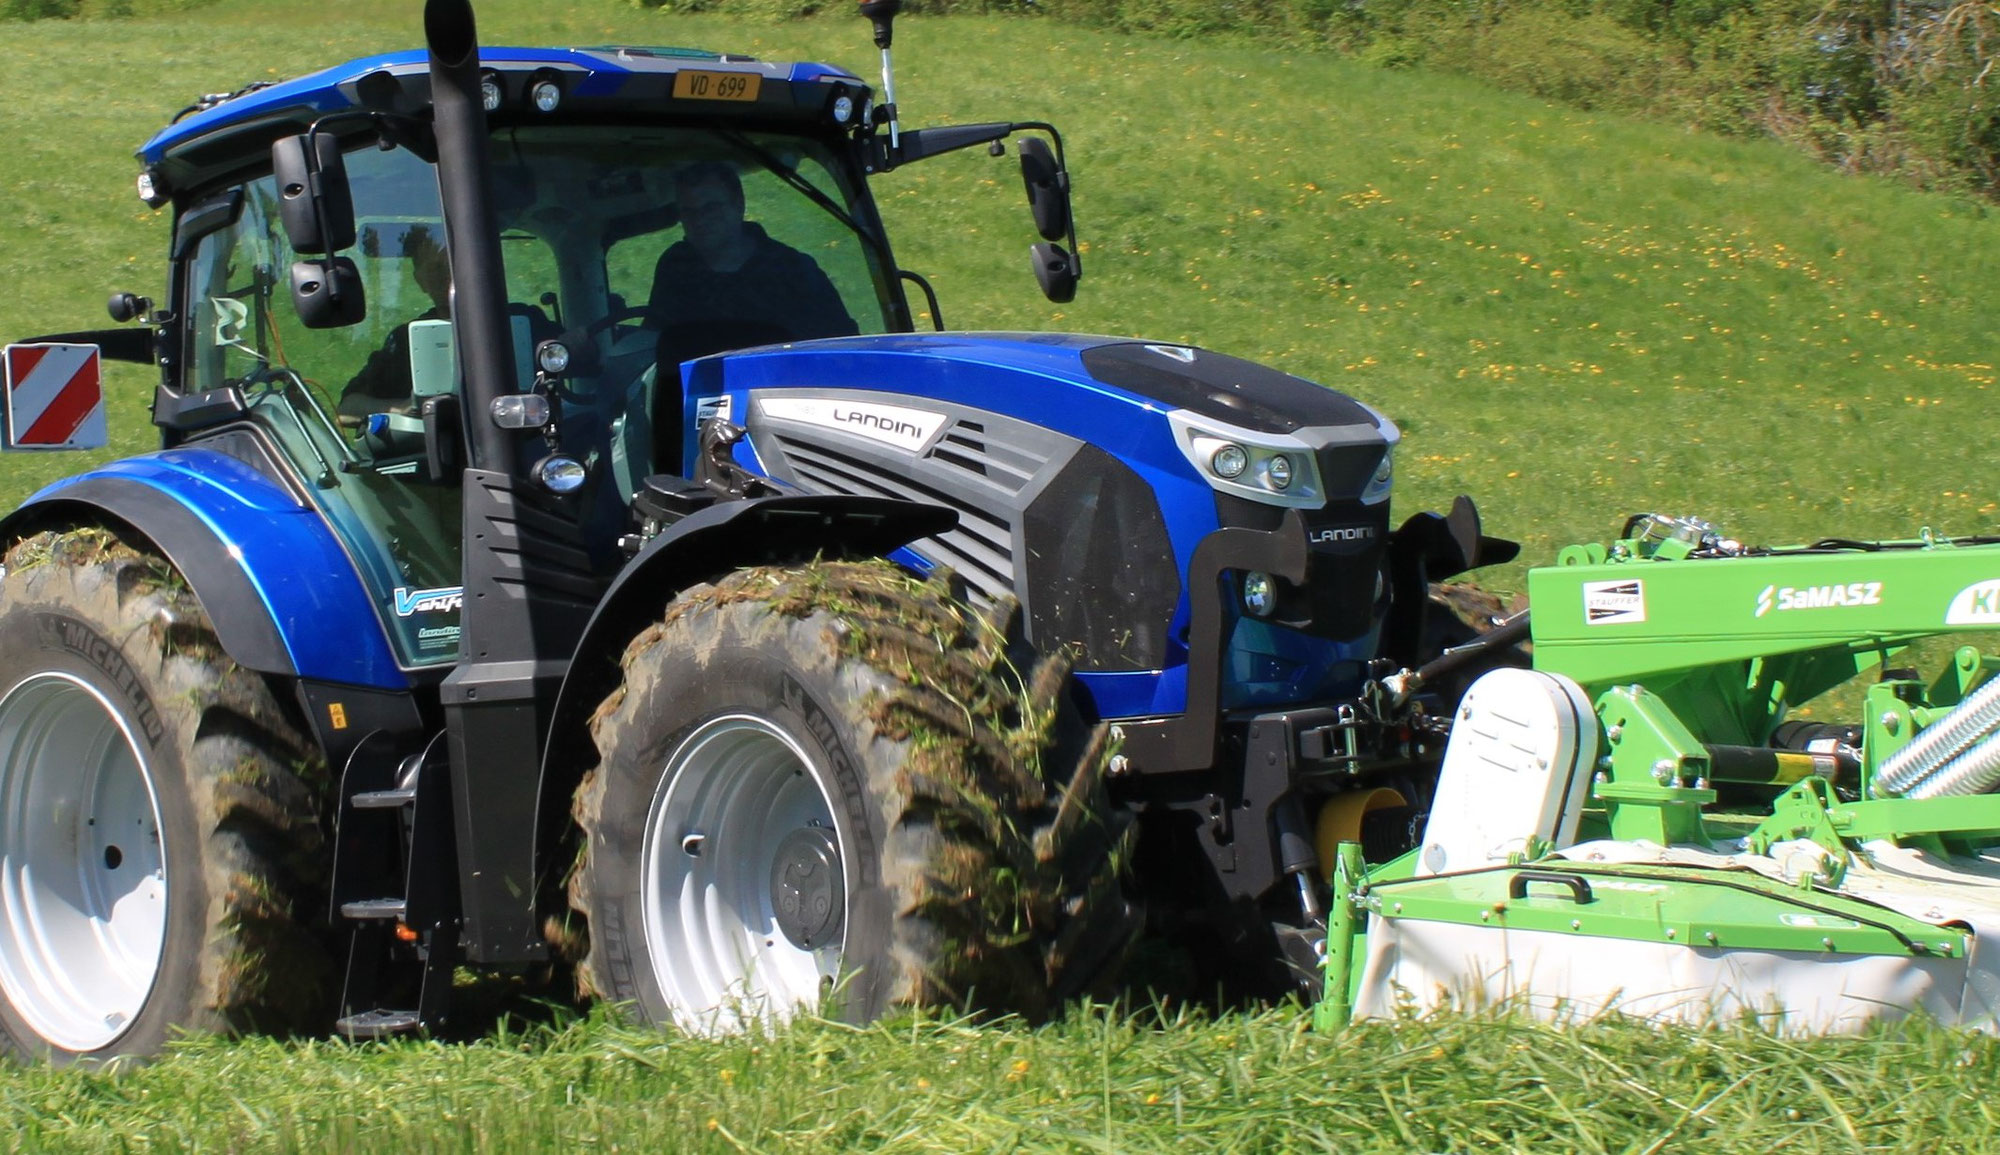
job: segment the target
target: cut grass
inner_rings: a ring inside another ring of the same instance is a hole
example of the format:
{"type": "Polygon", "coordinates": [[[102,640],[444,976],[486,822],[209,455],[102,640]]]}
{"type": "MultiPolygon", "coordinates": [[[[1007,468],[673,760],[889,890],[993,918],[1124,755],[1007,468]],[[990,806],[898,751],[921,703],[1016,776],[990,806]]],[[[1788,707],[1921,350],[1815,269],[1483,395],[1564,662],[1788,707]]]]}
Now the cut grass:
{"type": "Polygon", "coordinates": [[[600,1018],[495,1035],[473,1045],[192,1042],[153,1065],[109,1075],[39,1069],[0,1072],[0,1096],[17,1150],[280,1151],[375,1150],[498,1152],[565,1150],[998,1152],[1265,1151],[1987,1151],[2000,1130],[1986,1092],[2000,1072],[1995,1041],[1917,1023],[1853,1038],[1796,1043],[1749,1028],[1664,1031],[1617,1019],[1561,1030],[1500,1014],[1361,1025],[1333,1037],[1308,1033],[1303,1015],[1288,1009],[1221,1019],[1135,1017],[1090,1007],[1039,1031],[916,1017],[863,1029],[806,1020],[772,1035],[706,1041],[635,1031],[600,1018]]]}

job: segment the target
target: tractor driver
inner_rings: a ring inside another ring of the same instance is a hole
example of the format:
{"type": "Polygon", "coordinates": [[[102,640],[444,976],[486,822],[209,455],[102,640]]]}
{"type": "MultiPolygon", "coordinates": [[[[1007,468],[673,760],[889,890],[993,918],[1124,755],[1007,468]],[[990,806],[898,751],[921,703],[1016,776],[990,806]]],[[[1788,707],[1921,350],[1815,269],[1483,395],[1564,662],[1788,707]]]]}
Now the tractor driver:
{"type": "Polygon", "coordinates": [[[736,168],[723,162],[702,162],[685,166],[675,175],[675,192],[684,238],[668,248],[657,261],[648,307],[647,326],[659,331],[658,360],[664,366],[720,351],[757,344],[857,334],[858,328],[829,278],[812,258],[771,238],[759,224],[745,220],[745,196],[736,168]]]}
{"type": "MultiPolygon", "coordinates": [[[[412,393],[412,373],[409,349],[409,321],[394,329],[381,347],[371,353],[359,372],[344,387],[337,408],[342,419],[353,419],[408,404],[412,393]]],[[[411,321],[449,319],[451,279],[448,251],[427,226],[410,227],[402,239],[402,253],[411,263],[411,273],[417,285],[432,302],[432,307],[411,321]]]]}

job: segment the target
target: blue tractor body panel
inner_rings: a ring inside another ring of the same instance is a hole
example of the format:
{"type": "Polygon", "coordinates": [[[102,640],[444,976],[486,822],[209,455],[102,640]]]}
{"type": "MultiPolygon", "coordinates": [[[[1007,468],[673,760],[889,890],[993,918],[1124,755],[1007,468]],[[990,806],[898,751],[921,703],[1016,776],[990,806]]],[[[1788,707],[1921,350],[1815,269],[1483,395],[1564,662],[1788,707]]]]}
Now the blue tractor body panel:
{"type": "Polygon", "coordinates": [[[67,504],[105,510],[149,536],[189,580],[232,657],[253,668],[323,681],[397,690],[410,685],[390,651],[377,616],[351,562],[320,512],[242,461],[208,449],[187,446],[112,462],[44,487],[9,518],[6,527],[25,523],[67,504]]]}
{"type": "MultiPolygon", "coordinates": [[[[866,336],[741,351],[684,365],[681,461],[694,461],[702,421],[720,411],[750,432],[735,450],[740,465],[804,488],[936,502],[959,510],[961,527],[903,550],[899,559],[920,569],[947,563],[988,597],[1011,590],[1022,599],[1033,637],[1041,633],[1085,642],[1077,674],[1101,717],[1130,718],[1173,715],[1187,708],[1189,592],[1181,583],[1201,542],[1236,517],[1183,445],[1187,420],[1332,445],[1320,451],[1359,455],[1362,474],[1372,474],[1396,435],[1393,425],[1359,404],[1317,385],[1204,351],[1087,335],[969,333],[866,336]],[[1103,635],[1105,627],[1136,623],[1152,642],[1130,645],[1103,635]]],[[[1237,640],[1255,651],[1230,654],[1224,705],[1301,702],[1333,691],[1329,671],[1356,671],[1376,644],[1368,628],[1350,637],[1315,637],[1253,623],[1237,640]]],[[[1386,528],[1386,499],[1371,510],[1370,538],[1378,548],[1386,528]]]]}

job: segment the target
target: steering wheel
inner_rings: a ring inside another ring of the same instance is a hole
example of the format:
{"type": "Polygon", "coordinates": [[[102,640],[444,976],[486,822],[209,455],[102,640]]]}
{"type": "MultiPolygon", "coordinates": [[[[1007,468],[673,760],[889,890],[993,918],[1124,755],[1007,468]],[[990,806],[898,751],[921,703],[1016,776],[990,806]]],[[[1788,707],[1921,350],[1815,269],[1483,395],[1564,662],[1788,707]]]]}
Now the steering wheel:
{"type": "Polygon", "coordinates": [[[646,318],[651,311],[645,306],[628,306],[615,310],[591,323],[580,332],[583,337],[593,340],[605,330],[622,323],[646,318]]]}

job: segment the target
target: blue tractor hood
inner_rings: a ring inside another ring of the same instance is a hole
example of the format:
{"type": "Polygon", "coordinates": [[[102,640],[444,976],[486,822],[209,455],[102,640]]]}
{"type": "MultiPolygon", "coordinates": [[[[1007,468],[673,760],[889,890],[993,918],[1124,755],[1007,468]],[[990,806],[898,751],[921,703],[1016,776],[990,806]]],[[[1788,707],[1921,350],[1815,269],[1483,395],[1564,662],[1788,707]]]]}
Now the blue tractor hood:
{"type": "MultiPolygon", "coordinates": [[[[1073,334],[935,333],[840,338],[735,351],[684,363],[678,439],[682,463],[695,462],[701,427],[716,415],[747,430],[732,452],[737,465],[809,491],[851,493],[947,505],[959,512],[958,528],[914,546],[920,564],[949,565],[981,595],[1019,597],[1037,645],[1059,641],[1083,652],[1077,667],[1107,717],[1178,711],[1190,616],[1187,584],[1198,546],[1224,528],[1272,532],[1289,516],[1336,577],[1316,581],[1328,604],[1309,613],[1312,633],[1358,655],[1374,646],[1395,426],[1368,406],[1315,383],[1246,360],[1187,346],[1073,334]]],[[[1262,670],[1246,677],[1290,698],[1309,689],[1262,670]]]]}

